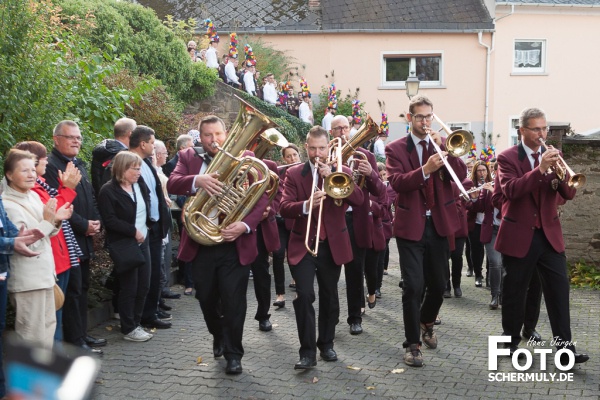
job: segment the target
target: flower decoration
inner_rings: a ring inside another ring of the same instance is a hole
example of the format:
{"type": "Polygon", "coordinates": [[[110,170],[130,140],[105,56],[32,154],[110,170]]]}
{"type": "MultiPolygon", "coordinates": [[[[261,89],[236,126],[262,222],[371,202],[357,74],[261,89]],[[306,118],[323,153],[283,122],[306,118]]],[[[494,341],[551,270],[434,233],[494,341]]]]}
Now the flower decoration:
{"type": "Polygon", "coordinates": [[[356,124],[361,124],[362,120],[360,113],[360,100],[356,99],[352,101],[352,114],[353,122],[356,124]]]}
{"type": "Polygon", "coordinates": [[[495,147],[492,145],[487,145],[481,152],[479,159],[485,162],[488,163],[493,159],[495,158],[495,147]]]}
{"type": "Polygon", "coordinates": [[[230,34],[230,38],[229,55],[230,58],[237,58],[238,56],[237,43],[238,45],[237,34],[234,32],[230,34]]]}
{"type": "Polygon", "coordinates": [[[245,56],[246,64],[249,65],[256,65],[256,59],[253,52],[252,48],[250,45],[246,44],[244,47],[245,56]]]}
{"type": "Polygon", "coordinates": [[[309,99],[310,97],[311,99],[311,93],[307,81],[302,77],[300,80],[300,87],[303,95],[307,95],[309,99]]]}
{"type": "Polygon", "coordinates": [[[469,159],[473,159],[474,161],[477,157],[477,150],[476,145],[473,141],[473,143],[467,157],[469,159]]]}
{"type": "Polygon", "coordinates": [[[337,109],[337,92],[336,87],[334,83],[332,83],[329,88],[328,101],[328,108],[335,109],[337,109]]]}
{"type": "Polygon", "coordinates": [[[211,43],[214,42],[219,42],[219,37],[213,23],[210,18],[205,20],[206,35],[211,43]]]}

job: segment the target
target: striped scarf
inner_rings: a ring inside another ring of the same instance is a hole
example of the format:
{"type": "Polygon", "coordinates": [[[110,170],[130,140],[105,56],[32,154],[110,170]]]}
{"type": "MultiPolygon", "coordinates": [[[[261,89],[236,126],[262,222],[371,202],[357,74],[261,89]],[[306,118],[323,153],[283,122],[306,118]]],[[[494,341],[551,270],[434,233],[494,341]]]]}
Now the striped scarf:
{"type": "MultiPolygon", "coordinates": [[[[80,248],[75,238],[74,233],[70,224],[67,220],[62,220],[62,228],[66,243],[72,269],[80,266],[79,261],[79,257],[83,257],[83,253],[80,248]]],[[[58,195],[58,191],[50,186],[45,182],[38,178],[36,180],[39,185],[53,198],[58,195]]]]}

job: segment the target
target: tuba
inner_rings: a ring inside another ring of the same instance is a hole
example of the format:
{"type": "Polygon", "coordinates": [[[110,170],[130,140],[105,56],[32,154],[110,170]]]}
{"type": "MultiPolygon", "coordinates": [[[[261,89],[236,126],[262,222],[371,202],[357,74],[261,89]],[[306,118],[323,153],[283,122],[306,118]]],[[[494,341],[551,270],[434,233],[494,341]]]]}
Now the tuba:
{"type": "Polygon", "coordinates": [[[221,193],[215,196],[211,196],[204,191],[198,192],[195,197],[190,197],[184,206],[183,213],[184,224],[190,238],[200,244],[209,246],[222,243],[223,239],[220,233],[221,229],[235,222],[240,221],[249,213],[266,191],[271,201],[275,197],[279,183],[278,179],[262,161],[256,157],[242,156],[243,152],[266,130],[277,126],[264,115],[246,102],[236,96],[241,103],[240,111],[228,134],[227,138],[221,147],[214,143],[218,151],[205,173],[219,173],[218,179],[224,184],[221,193]]]}
{"type": "Polygon", "coordinates": [[[276,146],[282,148],[288,147],[289,143],[285,137],[275,128],[269,128],[256,137],[256,139],[249,145],[248,150],[253,151],[256,158],[262,159],[276,146]]]}
{"type": "MultiPolygon", "coordinates": [[[[363,123],[355,134],[346,142],[342,148],[342,162],[346,165],[351,156],[352,156],[366,160],[366,156],[362,153],[358,152],[357,149],[363,146],[367,142],[375,138],[379,135],[379,127],[368,114],[367,116],[367,120],[363,123]]],[[[363,188],[366,177],[359,173],[355,168],[356,163],[354,160],[349,166],[353,172],[353,177],[356,184],[359,188],[363,188]]]]}

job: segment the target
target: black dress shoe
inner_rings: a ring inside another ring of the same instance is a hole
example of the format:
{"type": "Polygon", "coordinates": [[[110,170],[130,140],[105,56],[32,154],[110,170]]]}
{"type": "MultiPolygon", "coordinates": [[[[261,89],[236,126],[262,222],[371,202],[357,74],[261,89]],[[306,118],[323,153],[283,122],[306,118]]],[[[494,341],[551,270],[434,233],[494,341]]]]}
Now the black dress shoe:
{"type": "Polygon", "coordinates": [[[159,308],[163,310],[164,311],[171,311],[172,309],[172,307],[167,305],[164,301],[160,301],[162,302],[159,302],[159,308]]]}
{"type": "Polygon", "coordinates": [[[259,321],[259,330],[266,332],[271,331],[272,329],[272,325],[269,319],[264,319],[266,320],[259,321]]]}
{"type": "Polygon", "coordinates": [[[371,309],[375,308],[377,301],[377,296],[373,302],[369,302],[367,297],[367,303],[369,308],[371,309]]]}
{"type": "MultiPolygon", "coordinates": [[[[510,357],[512,358],[514,353],[518,350],[518,346],[514,345],[509,345],[510,349],[510,357]]],[[[526,357],[524,353],[519,353],[518,358],[520,360],[525,358],[526,357]]]]}
{"type": "Polygon", "coordinates": [[[404,287],[404,281],[401,279],[399,282],[399,288],[403,289],[404,287]]]}
{"type": "MultiPolygon", "coordinates": [[[[589,356],[586,354],[578,353],[574,353],[575,360],[575,364],[578,364],[583,363],[589,360],[589,356]]],[[[560,360],[562,365],[566,366],[569,362],[569,359],[568,354],[564,353],[565,354],[561,354],[561,358],[560,360]]]]}
{"type": "Polygon", "coordinates": [[[472,277],[473,275],[473,271],[472,269],[468,269],[468,271],[466,275],[468,277],[472,277]]]}
{"type": "Polygon", "coordinates": [[[535,342],[541,342],[542,338],[540,334],[534,329],[523,329],[522,334],[522,335],[527,341],[531,340],[535,342]]]}
{"type": "Polygon", "coordinates": [[[493,295],[490,304],[489,302],[489,306],[490,310],[494,310],[498,309],[499,303],[499,295],[493,295]]]}
{"type": "Polygon", "coordinates": [[[355,335],[361,334],[363,331],[363,329],[360,323],[352,323],[350,326],[350,334],[355,335]]]}
{"type": "Polygon", "coordinates": [[[162,298],[173,299],[179,299],[181,298],[181,294],[178,294],[173,292],[169,290],[161,292],[161,296],[162,298]]]}
{"type": "Polygon", "coordinates": [[[378,299],[382,298],[382,295],[380,289],[376,289],[375,293],[375,297],[378,299]]]}
{"type": "Polygon", "coordinates": [[[223,341],[219,339],[213,338],[213,352],[214,358],[218,358],[224,355],[224,346],[222,342],[223,341]]]}
{"type": "Polygon", "coordinates": [[[92,347],[101,347],[106,346],[107,342],[107,340],[102,338],[98,339],[88,335],[87,334],[84,338],[85,343],[89,346],[92,347]]]}
{"type": "Polygon", "coordinates": [[[86,344],[87,343],[82,343],[79,347],[84,350],[89,352],[92,354],[99,355],[97,356],[103,355],[103,350],[97,348],[93,348],[86,344]]]}
{"type": "Polygon", "coordinates": [[[157,313],[157,318],[163,321],[167,321],[172,320],[172,316],[171,314],[161,310],[158,310],[157,313]]]}
{"type": "Polygon", "coordinates": [[[451,291],[448,289],[444,291],[443,296],[445,298],[451,298],[452,296],[451,291]]]}
{"type": "Polygon", "coordinates": [[[461,298],[462,296],[462,291],[460,287],[456,287],[455,289],[454,287],[454,294],[455,298],[461,298]]]}
{"type": "Polygon", "coordinates": [[[320,353],[320,357],[325,361],[338,361],[337,354],[332,348],[328,348],[330,349],[326,349],[321,352],[320,353]]]}
{"type": "Polygon", "coordinates": [[[141,324],[143,327],[153,329],[151,328],[160,329],[166,329],[171,328],[172,324],[170,322],[164,321],[161,320],[157,318],[157,319],[150,321],[142,321],[141,324]]]}
{"type": "Polygon", "coordinates": [[[239,360],[227,360],[226,373],[226,374],[233,375],[239,374],[242,372],[242,368],[241,361],[239,360]]]}
{"type": "Polygon", "coordinates": [[[315,357],[311,357],[305,356],[300,358],[299,362],[298,362],[294,365],[294,369],[297,370],[303,370],[310,369],[316,366],[317,362],[315,357]]]}
{"type": "Polygon", "coordinates": [[[273,306],[275,306],[279,308],[281,308],[285,307],[285,300],[281,300],[283,301],[275,301],[273,304],[273,306]]]}
{"type": "Polygon", "coordinates": [[[475,279],[475,286],[478,287],[482,287],[482,278],[480,277],[475,279]]]}
{"type": "Polygon", "coordinates": [[[294,283],[290,283],[289,286],[289,288],[296,289],[296,284],[294,283]]]}

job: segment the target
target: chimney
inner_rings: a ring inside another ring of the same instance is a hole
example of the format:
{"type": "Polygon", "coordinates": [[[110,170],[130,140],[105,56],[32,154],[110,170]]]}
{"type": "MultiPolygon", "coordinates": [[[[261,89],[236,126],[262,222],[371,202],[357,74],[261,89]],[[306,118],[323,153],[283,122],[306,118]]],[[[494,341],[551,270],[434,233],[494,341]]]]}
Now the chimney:
{"type": "Polygon", "coordinates": [[[321,0],[309,0],[308,2],[309,10],[313,11],[317,11],[321,9],[321,0]]]}

